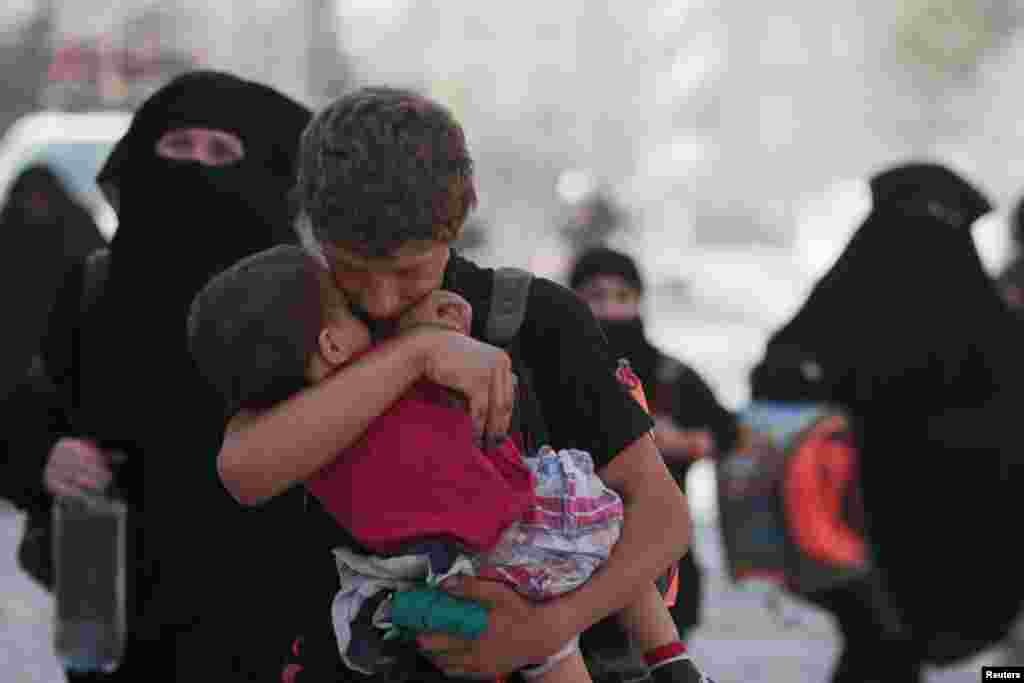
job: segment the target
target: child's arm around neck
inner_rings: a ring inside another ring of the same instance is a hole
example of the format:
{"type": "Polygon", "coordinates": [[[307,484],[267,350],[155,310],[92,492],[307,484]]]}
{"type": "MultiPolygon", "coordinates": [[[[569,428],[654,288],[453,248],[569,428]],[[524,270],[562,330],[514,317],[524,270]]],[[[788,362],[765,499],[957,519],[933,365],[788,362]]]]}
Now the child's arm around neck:
{"type": "Polygon", "coordinates": [[[440,335],[439,331],[423,328],[384,342],[324,380],[262,413],[240,412],[229,422],[217,461],[219,477],[231,494],[243,505],[255,505],[270,499],[309,477],[351,445],[363,434],[372,421],[386,410],[424,374],[428,358],[440,335]]]}

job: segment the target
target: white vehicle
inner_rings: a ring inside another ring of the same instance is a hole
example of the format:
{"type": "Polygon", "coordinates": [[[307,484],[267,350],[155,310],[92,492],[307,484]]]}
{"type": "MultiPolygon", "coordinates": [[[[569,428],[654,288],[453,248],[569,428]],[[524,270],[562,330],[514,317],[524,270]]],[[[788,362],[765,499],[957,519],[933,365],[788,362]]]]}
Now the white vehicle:
{"type": "Polygon", "coordinates": [[[77,113],[57,111],[41,111],[24,116],[13,124],[0,141],[0,206],[5,202],[11,185],[25,168],[35,163],[45,163],[54,170],[72,193],[92,213],[100,231],[108,241],[113,236],[117,224],[116,215],[96,184],[94,179],[116,143],[128,128],[133,114],[121,111],[104,111],[77,113]]]}

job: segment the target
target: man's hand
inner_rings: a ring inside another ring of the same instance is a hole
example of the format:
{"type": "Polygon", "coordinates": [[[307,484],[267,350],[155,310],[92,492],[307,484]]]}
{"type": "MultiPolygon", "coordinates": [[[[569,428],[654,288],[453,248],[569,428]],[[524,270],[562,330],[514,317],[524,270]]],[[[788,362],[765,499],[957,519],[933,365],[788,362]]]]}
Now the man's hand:
{"type": "Polygon", "coordinates": [[[670,417],[658,416],[655,420],[654,436],[659,449],[666,462],[693,461],[712,456],[716,447],[713,436],[708,429],[679,429],[670,417]]]}
{"type": "Polygon", "coordinates": [[[469,405],[469,412],[479,436],[487,440],[496,440],[508,435],[515,396],[515,379],[508,354],[501,349],[454,332],[433,330],[427,349],[424,378],[457,391],[466,397],[469,405]]]}
{"type": "Polygon", "coordinates": [[[489,609],[487,630],[477,640],[466,640],[440,633],[424,634],[417,639],[420,649],[448,676],[496,677],[505,675],[528,665],[539,663],[559,650],[575,633],[562,633],[561,625],[557,620],[556,599],[542,606],[531,603],[508,586],[497,582],[462,576],[446,581],[442,587],[453,595],[481,603],[489,609]]]}
{"type": "Polygon", "coordinates": [[[64,496],[81,496],[86,492],[103,490],[111,480],[112,474],[107,458],[94,443],[82,439],[62,438],[52,447],[44,472],[44,483],[50,494],[64,496]]]}

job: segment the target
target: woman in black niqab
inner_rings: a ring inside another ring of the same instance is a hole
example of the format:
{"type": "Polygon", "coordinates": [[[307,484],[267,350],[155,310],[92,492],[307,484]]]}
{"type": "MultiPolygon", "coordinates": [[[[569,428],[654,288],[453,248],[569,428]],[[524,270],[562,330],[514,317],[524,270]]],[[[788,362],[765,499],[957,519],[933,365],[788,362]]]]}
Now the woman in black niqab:
{"type": "Polygon", "coordinates": [[[57,174],[46,165],[36,164],[24,169],[12,183],[0,215],[0,228],[5,244],[2,272],[3,308],[11,324],[5,332],[0,361],[0,401],[22,380],[32,354],[36,352],[61,282],[70,265],[105,243],[89,211],[74,199],[57,174]]]}
{"type": "Polygon", "coordinates": [[[970,656],[1003,638],[1019,611],[1024,591],[1017,571],[998,557],[1012,537],[1014,483],[1020,483],[1019,437],[1013,431],[1016,408],[1024,397],[1024,382],[1013,352],[1022,341],[1018,328],[981,263],[970,232],[972,224],[993,207],[979,191],[944,166],[916,163],[894,167],[871,178],[873,209],[830,271],[820,280],[799,312],[769,340],[764,358],[751,377],[754,399],[826,400],[843,406],[852,416],[859,449],[868,536],[886,593],[887,612],[899,614],[904,626],[901,639],[883,638],[878,615],[864,605],[867,593],[858,589],[827,596],[825,603],[836,613],[847,642],[833,681],[917,681],[926,662],[944,664],[970,656]],[[896,665],[882,664],[886,652],[896,665]]]}
{"type": "MultiPolygon", "coordinates": [[[[296,240],[287,196],[293,183],[295,146],[309,116],[306,109],[268,87],[220,73],[201,71],[178,77],[145,102],[99,174],[98,181],[119,214],[119,227],[110,247],[112,255],[109,278],[95,314],[98,326],[124,331],[102,342],[112,362],[102,369],[107,383],[118,393],[146,392],[156,377],[171,378],[191,362],[185,349],[185,318],[190,301],[207,279],[243,256],[276,244],[296,240]],[[164,132],[199,127],[237,135],[244,147],[244,157],[236,163],[213,167],[198,161],[169,159],[156,155],[155,147],[164,132]],[[121,368],[112,379],[112,368],[121,368]]],[[[104,424],[104,431],[112,437],[135,424],[120,414],[112,423],[103,416],[91,414],[90,421],[104,424]]],[[[138,406],[142,424],[154,417],[151,406],[138,406]]]]}
{"type": "MultiPolygon", "coordinates": [[[[248,254],[279,243],[297,241],[289,198],[299,137],[311,114],[306,108],[270,88],[223,73],[199,70],[174,79],[144,102],[97,178],[118,214],[119,226],[111,245],[109,272],[101,295],[82,321],[77,351],[67,352],[66,336],[55,339],[50,354],[77,390],[70,412],[73,434],[127,456],[115,479],[131,506],[133,567],[129,580],[129,646],[125,665],[110,680],[141,680],[155,668],[174,667],[173,680],[271,680],[277,678],[289,644],[288,602],[296,602],[287,589],[302,498],[288,495],[256,511],[240,509],[218,482],[215,463],[225,423],[224,406],[193,365],[186,343],[186,317],[190,300],[212,275],[248,254]],[[234,136],[242,145],[242,158],[218,165],[157,154],[157,145],[167,132],[202,128],[234,136]]],[[[77,297],[68,294],[68,310],[77,304],[77,297]]]]}
{"type": "Polygon", "coordinates": [[[12,183],[0,214],[0,228],[5,244],[0,265],[0,301],[7,322],[0,347],[0,410],[5,417],[5,429],[0,439],[0,496],[29,511],[37,502],[48,504],[42,492],[39,472],[45,457],[45,445],[36,440],[48,432],[48,386],[38,372],[39,366],[35,359],[62,281],[71,266],[105,243],[89,211],[74,198],[58,175],[48,165],[36,164],[25,168],[12,183]]]}
{"type": "MultiPolygon", "coordinates": [[[[737,436],[736,416],[720,404],[712,389],[694,368],[664,353],[652,344],[645,331],[645,321],[641,313],[645,284],[635,260],[626,254],[606,247],[593,247],[580,254],[569,273],[569,284],[591,307],[615,357],[626,359],[641,381],[651,410],[659,419],[654,433],[671,472],[685,494],[688,471],[696,458],[692,450],[672,449],[671,433],[694,435],[702,432],[709,433],[714,452],[727,452],[734,446],[737,436]]],[[[703,578],[693,549],[679,560],[679,593],[675,604],[670,611],[684,641],[700,624],[703,578]]],[[[599,648],[609,639],[621,639],[622,633],[602,623],[584,636],[584,644],[599,648]]]]}

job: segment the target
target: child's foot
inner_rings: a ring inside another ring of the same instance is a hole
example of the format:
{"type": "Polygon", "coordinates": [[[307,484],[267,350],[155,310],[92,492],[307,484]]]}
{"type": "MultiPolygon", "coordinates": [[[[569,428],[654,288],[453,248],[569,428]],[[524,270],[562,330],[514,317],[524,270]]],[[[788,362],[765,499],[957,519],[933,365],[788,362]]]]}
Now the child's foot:
{"type": "Polygon", "coordinates": [[[644,654],[644,659],[649,668],[651,680],[655,683],[714,683],[703,675],[692,661],[683,643],[677,640],[669,644],[654,649],[644,654]]]}
{"type": "Polygon", "coordinates": [[[677,659],[662,665],[650,672],[651,682],[656,683],[713,683],[713,681],[702,674],[688,657],[684,659],[677,659]]]}

